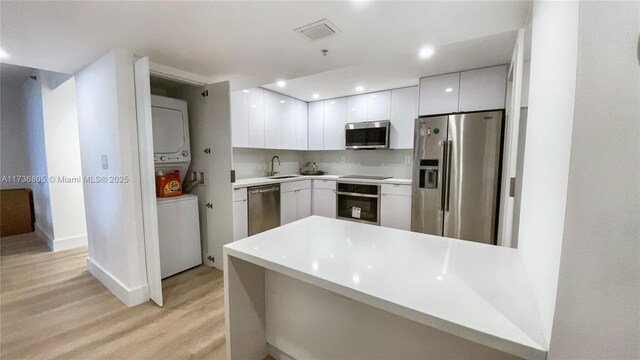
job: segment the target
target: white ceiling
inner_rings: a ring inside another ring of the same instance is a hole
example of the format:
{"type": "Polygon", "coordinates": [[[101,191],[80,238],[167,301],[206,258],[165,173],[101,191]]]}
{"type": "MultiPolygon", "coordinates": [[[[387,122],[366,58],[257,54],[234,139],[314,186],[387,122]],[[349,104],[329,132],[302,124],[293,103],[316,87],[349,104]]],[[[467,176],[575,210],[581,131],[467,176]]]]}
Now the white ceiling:
{"type": "MultiPolygon", "coordinates": [[[[2,1],[0,5],[0,45],[10,56],[5,62],[54,71],[73,74],[114,47],[127,48],[139,55],[148,55],[152,62],[205,77],[211,81],[230,80],[234,89],[271,83],[278,79],[295,79],[339,69],[364,69],[383,65],[404,64],[426,43],[440,49],[446,45],[508,32],[523,27],[530,7],[530,2],[399,2],[352,1],[334,2],[303,1],[263,2],[159,2],[26,2],[2,1]],[[326,17],[342,30],[341,34],[312,43],[291,30],[326,17]],[[323,47],[330,50],[329,56],[323,57],[320,51],[323,47]]],[[[387,83],[401,83],[393,72],[375,72],[381,75],[369,85],[372,89],[377,86],[390,87],[387,83]],[[384,76],[394,78],[389,81],[384,80],[384,76]]],[[[487,57],[487,49],[479,53],[469,55],[473,57],[487,57]]],[[[365,71],[359,74],[369,79],[374,77],[365,71]]],[[[399,77],[408,77],[407,72],[397,73],[399,77]]],[[[446,53],[443,49],[436,54],[441,56],[446,53]]],[[[473,63],[465,60],[462,65],[473,63]]]]}

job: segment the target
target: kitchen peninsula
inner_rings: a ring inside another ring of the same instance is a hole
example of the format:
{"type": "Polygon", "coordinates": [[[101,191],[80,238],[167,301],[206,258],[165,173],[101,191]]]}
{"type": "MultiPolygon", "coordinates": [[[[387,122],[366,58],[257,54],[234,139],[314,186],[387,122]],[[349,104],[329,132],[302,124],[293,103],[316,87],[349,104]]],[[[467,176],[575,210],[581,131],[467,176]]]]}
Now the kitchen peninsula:
{"type": "Polygon", "coordinates": [[[529,283],[517,250],[315,216],[300,220],[224,246],[225,306],[227,325],[227,358],[263,359],[268,353],[280,359],[293,358],[426,358],[521,358],[545,359],[547,349],[529,283]]]}

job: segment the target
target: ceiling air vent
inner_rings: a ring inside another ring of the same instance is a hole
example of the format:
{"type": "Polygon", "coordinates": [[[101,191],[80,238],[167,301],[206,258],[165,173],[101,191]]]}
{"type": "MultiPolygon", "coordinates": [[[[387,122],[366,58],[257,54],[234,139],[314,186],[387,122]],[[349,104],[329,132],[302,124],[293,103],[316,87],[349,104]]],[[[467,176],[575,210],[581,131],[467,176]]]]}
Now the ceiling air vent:
{"type": "Polygon", "coordinates": [[[327,19],[323,19],[307,25],[293,30],[308,39],[313,41],[331,36],[341,32],[336,26],[327,19]]]}

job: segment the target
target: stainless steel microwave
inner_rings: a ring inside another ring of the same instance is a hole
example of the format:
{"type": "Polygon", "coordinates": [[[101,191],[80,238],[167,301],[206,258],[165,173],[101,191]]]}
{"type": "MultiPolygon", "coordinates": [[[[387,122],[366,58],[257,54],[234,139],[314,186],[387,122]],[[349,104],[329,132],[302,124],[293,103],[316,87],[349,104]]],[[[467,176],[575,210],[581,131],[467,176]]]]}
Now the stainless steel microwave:
{"type": "Polygon", "coordinates": [[[368,122],[350,123],[345,125],[345,148],[357,150],[360,149],[389,149],[390,131],[390,121],[370,121],[368,122]]]}

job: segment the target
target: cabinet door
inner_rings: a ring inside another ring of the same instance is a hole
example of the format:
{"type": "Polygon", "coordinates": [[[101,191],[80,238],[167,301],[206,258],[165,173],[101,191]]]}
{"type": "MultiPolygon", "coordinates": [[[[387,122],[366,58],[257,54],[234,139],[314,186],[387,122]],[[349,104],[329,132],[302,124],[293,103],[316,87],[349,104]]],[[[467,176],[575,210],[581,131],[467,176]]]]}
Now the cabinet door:
{"type": "Polygon", "coordinates": [[[296,149],[301,150],[308,150],[308,105],[306,102],[296,99],[295,102],[296,131],[296,149]]]}
{"type": "Polygon", "coordinates": [[[281,193],[281,200],[280,204],[281,214],[281,218],[280,221],[282,226],[286,224],[297,220],[297,191],[291,191],[289,192],[281,193]]]}
{"type": "Polygon", "coordinates": [[[243,200],[235,201],[233,202],[234,210],[234,215],[233,219],[234,223],[234,241],[242,239],[248,237],[248,221],[247,204],[247,200],[245,199],[243,200]]]}
{"type": "Polygon", "coordinates": [[[292,150],[296,149],[296,139],[297,135],[296,126],[296,122],[295,99],[280,94],[280,111],[282,122],[282,136],[281,149],[288,149],[292,150]]]}
{"type": "Polygon", "coordinates": [[[363,122],[367,120],[367,94],[352,96],[347,97],[347,123],[363,122]]]}
{"type": "Polygon", "coordinates": [[[231,110],[232,132],[232,147],[249,147],[249,123],[248,114],[249,110],[248,97],[249,93],[242,90],[231,93],[231,110]]]}
{"type": "Polygon", "coordinates": [[[414,123],[417,116],[418,88],[418,86],[392,90],[391,95],[391,118],[390,141],[390,147],[393,149],[412,149],[414,137],[414,123]]]}
{"type": "Polygon", "coordinates": [[[445,114],[458,112],[458,100],[460,81],[460,73],[452,73],[420,79],[419,98],[419,112],[420,116],[438,114],[445,114]]]}
{"type": "Polygon", "coordinates": [[[346,98],[338,98],[330,100],[324,100],[324,150],[345,150],[345,135],[346,113],[346,98]]]}
{"type": "Polygon", "coordinates": [[[270,149],[280,149],[282,144],[281,141],[282,122],[280,96],[279,94],[265,90],[264,93],[265,121],[265,148],[270,149]]]}
{"type": "Polygon", "coordinates": [[[264,90],[259,88],[248,89],[248,112],[249,134],[249,146],[253,148],[265,148],[265,131],[264,94],[264,90]]]}
{"type": "Polygon", "coordinates": [[[327,189],[320,189],[314,188],[313,191],[312,207],[312,211],[313,215],[317,215],[332,218],[336,218],[336,197],[335,190],[327,189]]]}
{"type": "Polygon", "coordinates": [[[505,108],[506,88],[508,65],[498,66],[461,72],[460,77],[459,111],[464,112],[471,111],[490,110],[501,109],[505,108]]]}
{"type": "Polygon", "coordinates": [[[311,188],[306,188],[297,191],[297,219],[301,219],[307,217],[311,215],[311,188]]]}
{"type": "Polygon", "coordinates": [[[391,91],[383,91],[381,92],[367,94],[367,120],[370,121],[389,120],[391,115],[391,91]]]}
{"type": "Polygon", "coordinates": [[[381,197],[381,212],[380,216],[381,226],[404,230],[411,230],[411,216],[407,215],[411,213],[411,197],[405,196],[382,194],[381,197]]]}
{"type": "Polygon", "coordinates": [[[318,101],[309,103],[308,108],[308,150],[323,150],[324,142],[324,101],[318,101]]]}

